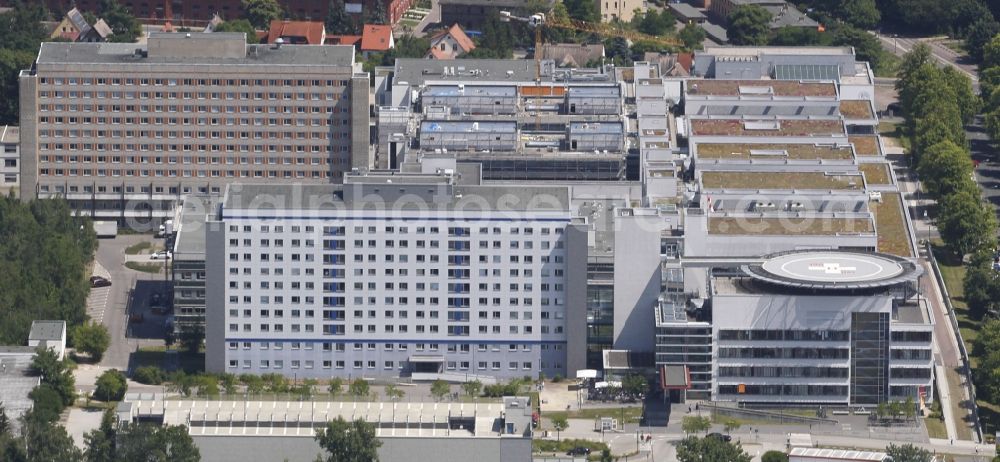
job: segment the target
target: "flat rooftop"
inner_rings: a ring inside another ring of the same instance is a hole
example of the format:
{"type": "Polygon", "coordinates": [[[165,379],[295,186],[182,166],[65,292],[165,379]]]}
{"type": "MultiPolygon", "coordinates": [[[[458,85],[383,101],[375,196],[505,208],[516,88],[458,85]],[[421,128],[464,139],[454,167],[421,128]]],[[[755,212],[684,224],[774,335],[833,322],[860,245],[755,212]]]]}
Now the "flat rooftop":
{"type": "Polygon", "coordinates": [[[176,234],[173,258],[180,260],[190,259],[203,260],[206,249],[206,231],[205,224],[209,216],[216,213],[221,197],[214,195],[188,195],[181,206],[180,222],[176,226],[176,234]]]}
{"type": "Polygon", "coordinates": [[[848,234],[866,234],[875,232],[871,219],[854,217],[841,218],[821,217],[776,217],[720,216],[708,218],[708,234],[725,235],[776,235],[799,236],[848,234]]]}
{"type": "Polygon", "coordinates": [[[505,133],[515,133],[517,130],[517,122],[513,121],[428,121],[426,120],[421,122],[420,128],[421,132],[440,132],[444,133],[463,132],[482,132],[505,133]]]}
{"type": "Polygon", "coordinates": [[[686,90],[688,95],[692,95],[718,97],[722,96],[739,97],[810,97],[837,98],[837,92],[835,84],[831,82],[809,82],[778,80],[730,80],[704,79],[687,81],[686,90]]]}
{"type": "Polygon", "coordinates": [[[860,119],[871,120],[875,119],[870,102],[866,100],[841,100],[839,110],[841,115],[846,119],[860,119]]]}
{"type": "Polygon", "coordinates": [[[570,122],[569,131],[572,134],[592,133],[599,134],[620,134],[623,130],[621,122],[570,122]]]}
{"type": "Polygon", "coordinates": [[[862,163],[858,166],[860,171],[864,174],[865,178],[866,184],[871,185],[891,185],[892,183],[889,171],[889,164],[884,162],[871,162],[869,163],[862,163]]]}
{"type": "Polygon", "coordinates": [[[561,186],[494,185],[466,185],[453,187],[449,196],[448,189],[439,185],[417,185],[400,183],[353,185],[232,183],[227,187],[223,202],[222,216],[229,218],[229,211],[254,212],[280,210],[335,211],[388,209],[400,211],[446,212],[451,211],[472,212],[503,211],[518,212],[569,212],[569,187],[561,186]],[[344,199],[354,194],[363,199],[344,199]]]}
{"type": "Polygon", "coordinates": [[[58,341],[63,339],[63,333],[67,322],[59,320],[42,320],[32,322],[29,334],[29,341],[35,340],[46,341],[58,341]]]}
{"type": "MultiPolygon", "coordinates": [[[[536,77],[537,67],[534,60],[474,59],[435,60],[416,58],[398,58],[395,62],[393,83],[398,84],[406,84],[412,86],[419,86],[428,81],[465,81],[469,80],[490,81],[528,82],[534,81],[536,77]]],[[[555,60],[542,60],[542,72],[543,80],[550,80],[555,64],[555,60]]]]}
{"type": "Polygon", "coordinates": [[[23,347],[15,347],[10,351],[0,351],[0,402],[2,402],[8,418],[15,429],[20,428],[21,417],[32,407],[32,401],[28,396],[32,389],[39,384],[40,378],[29,375],[31,362],[35,352],[35,348],[23,347]]]}
{"type": "Polygon", "coordinates": [[[780,190],[860,190],[864,189],[864,183],[860,175],[832,175],[821,172],[746,172],[724,171],[704,171],[701,177],[702,186],[706,189],[738,189],[761,190],[775,189],[780,190]]]}
{"type": "Polygon", "coordinates": [[[847,160],[853,158],[853,151],[850,146],[827,144],[771,144],[763,143],[759,144],[737,143],[697,143],[696,148],[698,158],[707,159],[760,159],[783,158],[794,160],[847,160]]]}
{"type": "MultiPolygon", "coordinates": [[[[319,46],[303,45],[285,45],[278,48],[267,45],[244,45],[247,50],[238,57],[166,56],[136,57],[136,49],[146,50],[146,46],[133,43],[86,43],[42,42],[37,61],[39,66],[50,64],[111,64],[134,65],[289,65],[310,67],[315,66],[351,66],[354,62],[354,47],[347,45],[342,46],[334,45],[319,46]]],[[[198,36],[199,41],[204,39],[203,35],[229,35],[220,33],[191,33],[198,36]]],[[[183,35],[179,33],[159,35],[183,35]]]]}
{"type": "Polygon", "coordinates": [[[489,96],[516,97],[517,93],[516,87],[512,85],[508,86],[492,85],[466,85],[460,88],[458,85],[432,85],[426,87],[423,92],[425,96],[464,96],[468,97],[477,96],[489,96]]]}
{"type": "Polygon", "coordinates": [[[691,135],[698,136],[781,137],[786,136],[827,136],[842,135],[846,132],[843,122],[839,119],[780,119],[770,120],[689,118],[691,129],[691,135]]]}
{"type": "Polygon", "coordinates": [[[850,135],[847,140],[855,146],[855,151],[858,156],[883,156],[877,135],[850,135]]]}
{"type": "Polygon", "coordinates": [[[620,87],[616,85],[584,86],[583,85],[572,85],[567,88],[567,93],[569,97],[576,97],[583,98],[592,97],[619,98],[621,95],[620,87]]]}
{"type": "Polygon", "coordinates": [[[304,403],[299,401],[217,401],[170,399],[158,394],[129,394],[124,402],[132,403],[132,418],[162,417],[165,425],[188,425],[192,435],[263,436],[278,434],[285,436],[313,436],[314,429],[339,416],[349,421],[360,419],[375,425],[377,437],[500,437],[497,430],[497,421],[505,416],[516,420],[515,411],[524,410],[530,423],[531,408],[527,398],[505,398],[505,401],[520,400],[516,407],[500,402],[478,403],[422,402],[326,402],[320,401],[304,403]],[[280,433],[272,433],[272,428],[280,429],[280,433]]]}
{"type": "Polygon", "coordinates": [[[914,254],[904,214],[903,204],[899,193],[893,193],[881,192],[881,202],[871,202],[870,207],[875,217],[878,236],[877,251],[903,257],[912,257],[914,254]]]}

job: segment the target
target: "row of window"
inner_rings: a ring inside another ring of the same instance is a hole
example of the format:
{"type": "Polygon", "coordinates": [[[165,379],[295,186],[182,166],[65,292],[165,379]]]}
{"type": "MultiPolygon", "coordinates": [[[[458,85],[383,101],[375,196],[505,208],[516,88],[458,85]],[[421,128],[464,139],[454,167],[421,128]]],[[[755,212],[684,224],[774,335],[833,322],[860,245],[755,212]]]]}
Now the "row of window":
{"type": "MultiPolygon", "coordinates": [[[[351,130],[347,128],[335,131],[331,134],[329,129],[321,129],[310,131],[244,131],[167,131],[157,137],[157,131],[145,130],[107,130],[55,129],[40,128],[38,132],[38,138],[43,141],[47,138],[98,138],[102,139],[111,138],[131,139],[138,138],[201,139],[239,139],[244,140],[287,139],[309,140],[350,139],[351,130]]],[[[223,146],[215,144],[202,146],[200,150],[220,151],[223,146]]],[[[129,144],[124,146],[130,151],[137,151],[142,145],[129,144]]],[[[177,145],[170,145],[174,151],[178,150],[177,145]]]]}
{"type": "MultiPolygon", "coordinates": [[[[321,342],[323,352],[347,352],[347,343],[321,342]]],[[[451,353],[469,353],[473,350],[470,344],[448,344],[445,349],[451,353]]],[[[258,350],[283,350],[285,342],[276,341],[274,342],[258,342],[258,350]]],[[[383,343],[381,351],[407,351],[409,346],[405,343],[383,343]]],[[[288,342],[290,350],[313,350],[314,346],[312,342],[288,342]]],[[[507,344],[507,352],[531,352],[533,349],[532,345],[526,344],[521,345],[513,344],[507,344]]],[[[366,346],[368,351],[375,351],[379,348],[377,343],[352,343],[353,351],[363,351],[366,346]]],[[[476,352],[485,352],[489,351],[498,352],[502,351],[501,345],[495,344],[491,345],[485,344],[476,344],[476,352]]],[[[414,343],[414,351],[423,351],[428,350],[433,352],[439,350],[439,344],[414,343]]],[[[252,349],[253,342],[241,342],[232,341],[228,343],[229,350],[238,350],[241,343],[243,351],[252,349]]]]}
{"type": "Polygon", "coordinates": [[[173,78],[115,77],[39,77],[39,84],[44,85],[48,84],[56,86],[65,85],[108,85],[175,86],[180,85],[204,87],[209,85],[214,86],[326,86],[338,86],[345,87],[349,85],[350,80],[286,79],[197,79],[187,78],[183,79],[173,78]]]}
{"type": "MultiPolygon", "coordinates": [[[[314,171],[234,170],[192,170],[188,169],[178,170],[174,169],[168,170],[149,170],[117,169],[39,168],[40,176],[125,177],[195,178],[269,178],[274,179],[281,178],[286,179],[297,178],[324,179],[330,177],[331,173],[326,171],[314,171]]],[[[347,164],[346,160],[342,163],[347,164]]]]}
{"type": "Polygon", "coordinates": [[[249,101],[253,100],[260,101],[264,100],[273,101],[337,101],[344,97],[349,97],[348,94],[333,93],[277,92],[209,92],[198,91],[168,92],[163,91],[147,92],[126,91],[109,89],[92,91],[72,90],[42,90],[38,92],[39,98],[104,99],[138,99],[147,100],[151,99],[188,100],[225,100],[232,101],[236,100],[249,101]]]}
{"type": "MultiPolygon", "coordinates": [[[[245,323],[241,325],[237,323],[230,323],[228,331],[232,333],[242,332],[247,333],[257,332],[262,333],[285,333],[284,324],[258,324],[256,331],[253,324],[245,323]]],[[[377,324],[354,324],[352,330],[353,334],[372,334],[379,333],[377,324]]],[[[469,336],[471,332],[470,326],[460,325],[448,325],[446,331],[449,336],[469,336]]],[[[347,335],[346,326],[339,324],[329,324],[323,326],[323,335],[347,335]]],[[[382,324],[382,333],[409,333],[410,324],[393,325],[389,324],[382,324]]],[[[412,325],[416,334],[440,334],[440,325],[412,325]]],[[[523,326],[510,325],[507,329],[507,334],[516,334],[530,335],[534,333],[534,326],[529,325],[523,326]]],[[[290,333],[315,333],[315,326],[311,324],[289,324],[290,333]]],[[[503,334],[502,326],[496,325],[491,326],[481,325],[477,328],[477,334],[503,334]]],[[[561,334],[565,331],[563,326],[543,326],[540,327],[540,334],[561,334]]]]}
{"type": "MultiPolygon", "coordinates": [[[[258,369],[284,369],[285,360],[259,360],[258,369]]],[[[346,360],[322,360],[323,369],[345,369],[346,360]]],[[[298,369],[304,365],[304,369],[314,369],[314,360],[289,360],[291,369],[298,369]]],[[[371,360],[367,361],[355,360],[353,364],[353,369],[377,369],[377,361],[371,360]]],[[[481,360],[477,365],[477,370],[501,370],[501,361],[495,361],[490,363],[481,360]]],[[[405,361],[383,361],[383,370],[403,369],[405,361]]],[[[508,365],[508,370],[518,370],[518,365],[523,370],[532,370],[532,363],[511,361],[508,365]]],[[[470,370],[470,361],[460,361],[457,368],[461,370],[470,370]]],[[[239,367],[239,360],[231,359],[229,363],[229,368],[234,369],[239,367]]],[[[253,368],[251,360],[242,360],[243,369],[253,368]]],[[[452,361],[447,366],[450,371],[456,369],[456,362],[452,361]]]]}
{"type": "MultiPolygon", "coordinates": [[[[296,157],[288,156],[276,157],[220,156],[197,156],[128,155],[124,156],[120,155],[62,155],[41,155],[39,159],[41,163],[61,163],[65,162],[76,163],[82,162],[87,163],[95,162],[103,164],[109,163],[118,164],[122,163],[137,164],[181,164],[246,165],[326,165],[330,163],[329,156],[323,155],[304,157],[296,157]]],[[[319,146],[313,146],[316,153],[325,152],[326,148],[319,146]]],[[[294,149],[290,145],[288,149],[294,149]]]]}

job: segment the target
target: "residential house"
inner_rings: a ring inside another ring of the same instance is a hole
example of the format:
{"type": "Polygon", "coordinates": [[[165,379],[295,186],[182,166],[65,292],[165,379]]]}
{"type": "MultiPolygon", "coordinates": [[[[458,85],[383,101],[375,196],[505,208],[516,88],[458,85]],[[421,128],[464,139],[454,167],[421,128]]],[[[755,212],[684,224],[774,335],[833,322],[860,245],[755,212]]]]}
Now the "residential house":
{"type": "Polygon", "coordinates": [[[384,52],[394,48],[394,40],[391,26],[385,25],[366,24],[363,28],[360,44],[363,55],[367,57],[371,52],[384,52]]]}
{"type": "Polygon", "coordinates": [[[627,22],[631,21],[636,10],[644,11],[644,0],[597,0],[600,11],[602,21],[611,22],[609,21],[618,20],[623,22],[627,22]]]}
{"type": "Polygon", "coordinates": [[[71,8],[49,36],[53,39],[64,39],[76,42],[104,42],[112,34],[112,30],[103,19],[99,19],[91,26],[82,13],[76,8],[71,8]]]}
{"type": "Polygon", "coordinates": [[[590,63],[598,61],[605,57],[605,49],[603,44],[583,44],[559,43],[557,44],[544,44],[542,47],[542,59],[551,59],[555,61],[558,67],[585,67],[590,63]]]}
{"type": "Polygon", "coordinates": [[[315,45],[322,45],[325,43],[326,33],[324,23],[316,21],[303,21],[273,20],[270,25],[266,43],[274,44],[280,38],[284,44],[315,45]]]}
{"type": "Polygon", "coordinates": [[[643,61],[656,64],[659,66],[660,75],[666,77],[685,77],[690,76],[694,57],[692,53],[669,53],[647,52],[643,56],[643,61]]]}
{"type": "Polygon", "coordinates": [[[428,58],[439,59],[453,59],[470,52],[476,48],[475,44],[458,24],[454,24],[453,26],[432,36],[431,41],[431,48],[428,53],[428,58]]]}

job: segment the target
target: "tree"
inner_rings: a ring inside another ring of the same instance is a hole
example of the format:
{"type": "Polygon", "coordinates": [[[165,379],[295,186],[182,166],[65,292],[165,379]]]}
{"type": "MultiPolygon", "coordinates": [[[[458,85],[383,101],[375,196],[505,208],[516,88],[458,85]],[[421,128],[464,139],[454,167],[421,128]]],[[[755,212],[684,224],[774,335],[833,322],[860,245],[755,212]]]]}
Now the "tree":
{"type": "Polygon", "coordinates": [[[954,192],[959,188],[961,183],[968,181],[973,170],[973,164],[967,152],[948,139],[932,146],[924,151],[919,159],[917,171],[928,193],[936,197],[941,197],[954,192]]]}
{"type": "Polygon", "coordinates": [[[385,386],[384,390],[386,395],[390,400],[395,401],[404,397],[406,393],[393,384],[390,384],[385,386]]]}
{"type": "Polygon", "coordinates": [[[116,460],[116,456],[114,444],[116,437],[115,423],[116,417],[114,410],[108,408],[103,414],[101,423],[99,428],[92,430],[84,435],[85,447],[84,455],[87,462],[110,462],[116,460]]]}
{"type": "Polygon", "coordinates": [[[328,387],[327,389],[330,395],[335,397],[342,392],[343,388],[343,379],[338,377],[330,379],[328,383],[328,387]]]}
{"type": "Polygon", "coordinates": [[[53,423],[54,422],[28,418],[25,422],[25,426],[23,430],[25,443],[28,448],[26,462],[48,462],[52,461],[69,462],[82,462],[83,454],[76,446],[64,427],[53,423]]]}
{"type": "Polygon", "coordinates": [[[127,390],[127,382],[124,374],[116,369],[109,369],[100,375],[96,382],[96,389],[94,393],[94,398],[104,401],[120,401],[124,396],[127,390]]]}
{"type": "Polygon", "coordinates": [[[682,28],[678,34],[678,38],[682,41],[686,50],[700,50],[706,37],[706,34],[703,28],[694,24],[687,24],[682,28]]]}
{"type": "MultiPolygon", "coordinates": [[[[905,113],[909,114],[916,91],[916,84],[925,77],[917,74],[919,70],[927,64],[931,64],[931,53],[928,45],[921,42],[914,46],[909,52],[904,55],[898,71],[898,79],[895,85],[899,98],[899,102],[905,113]]],[[[998,51],[1000,51],[1000,42],[998,42],[998,51]]]]}
{"type": "Polygon", "coordinates": [[[994,402],[1000,399],[1000,320],[992,319],[985,322],[981,327],[973,347],[973,354],[979,358],[978,365],[973,371],[977,392],[985,399],[994,402]]]}
{"type": "Polygon", "coordinates": [[[992,248],[995,242],[997,223],[992,208],[983,203],[977,193],[968,191],[961,191],[946,196],[939,200],[940,210],[937,222],[940,235],[947,248],[957,256],[963,256],[979,248],[988,247],[992,248]]]}
{"type": "MultiPolygon", "coordinates": [[[[991,255],[986,251],[979,254],[986,253],[986,261],[981,263],[974,263],[978,259],[974,257],[972,264],[968,265],[963,279],[964,299],[969,308],[970,316],[976,319],[983,319],[986,314],[997,309],[997,304],[1000,300],[1000,280],[997,276],[997,271],[993,269],[991,255]]],[[[1000,347],[1000,342],[995,346],[1000,347]]]]}
{"type": "Polygon", "coordinates": [[[265,387],[263,379],[261,377],[251,374],[241,374],[239,377],[239,382],[244,385],[247,393],[251,395],[256,395],[262,393],[265,387]]]}
{"type": "Polygon", "coordinates": [[[75,381],[71,372],[64,361],[59,360],[54,351],[44,347],[39,347],[32,361],[31,368],[36,375],[41,376],[41,383],[47,385],[60,396],[63,406],[70,406],[75,400],[75,381]]]}
{"type": "Polygon", "coordinates": [[[564,0],[563,3],[570,18],[591,22],[598,22],[601,20],[599,11],[597,5],[597,3],[591,0],[564,0]]]}
{"type": "Polygon", "coordinates": [[[989,17],[982,17],[972,23],[966,31],[965,42],[965,47],[970,57],[974,60],[978,62],[983,60],[984,47],[990,40],[1000,32],[1000,24],[991,16],[989,17]]]}
{"type": "Polygon", "coordinates": [[[327,453],[326,462],[377,462],[379,459],[377,450],[383,443],[375,437],[375,426],[360,419],[349,422],[339,415],[336,419],[329,421],[325,427],[318,430],[315,436],[316,441],[327,453]]]}
{"type": "Polygon", "coordinates": [[[846,22],[857,28],[868,30],[873,29],[877,26],[881,19],[881,14],[877,7],[875,0],[843,0],[840,7],[842,16],[846,22]]]}
{"type": "Polygon", "coordinates": [[[689,436],[681,441],[677,447],[677,460],[680,462],[750,462],[752,459],[750,455],[745,453],[740,445],[726,442],[719,438],[700,438],[689,436]]]}
{"type": "Polygon", "coordinates": [[[631,374],[624,377],[622,381],[622,388],[625,395],[634,399],[641,399],[644,394],[648,392],[649,388],[649,384],[647,380],[644,376],[636,374],[631,374]]]}
{"type": "Polygon", "coordinates": [[[887,72],[889,66],[892,61],[887,52],[886,52],[878,38],[863,30],[853,27],[842,25],[834,30],[832,40],[834,45],[854,47],[856,58],[860,61],[868,61],[874,72],[878,74],[887,72]]]}
{"type": "Polygon", "coordinates": [[[104,325],[90,321],[73,329],[71,339],[75,349],[81,351],[89,355],[94,362],[99,362],[110,344],[110,337],[107,329],[104,325]]]}
{"type": "Polygon", "coordinates": [[[605,448],[601,449],[600,462],[613,462],[613,459],[609,448],[605,448]]]}
{"type": "Polygon", "coordinates": [[[121,5],[115,0],[101,0],[99,10],[102,17],[112,31],[112,35],[107,39],[112,42],[125,43],[134,43],[142,34],[142,24],[129,12],[127,8],[121,5]]]}
{"type": "Polygon", "coordinates": [[[349,386],[349,392],[353,397],[361,398],[369,396],[370,392],[370,385],[364,379],[358,378],[351,382],[349,386]]]}
{"type": "Polygon", "coordinates": [[[193,441],[184,425],[170,425],[162,426],[154,424],[144,423],[135,424],[125,423],[117,430],[116,451],[118,460],[128,461],[163,462],[199,462],[201,458],[199,450],[193,441]]]}
{"type": "Polygon", "coordinates": [[[279,19],[283,16],[283,11],[279,3],[275,0],[242,0],[241,4],[244,12],[244,15],[253,27],[257,29],[265,30],[269,29],[270,23],[274,20],[279,19]]]}
{"type": "Polygon", "coordinates": [[[461,383],[461,387],[465,394],[470,397],[474,397],[478,396],[481,392],[483,385],[479,380],[474,380],[472,381],[461,383]]]}
{"type": "Polygon", "coordinates": [[[768,41],[768,45],[773,46],[806,46],[819,45],[825,36],[814,28],[807,28],[792,26],[784,26],[774,31],[768,41]]]}
{"type": "Polygon", "coordinates": [[[331,0],[328,7],[328,14],[325,21],[325,26],[328,33],[336,35],[356,35],[357,31],[355,23],[351,18],[346,11],[345,5],[343,0],[331,0]]]}
{"type": "Polygon", "coordinates": [[[59,393],[49,385],[45,384],[36,387],[29,393],[29,397],[32,401],[32,416],[37,419],[48,422],[58,420],[60,414],[65,406],[59,393]]]}
{"type": "Polygon", "coordinates": [[[552,416],[550,420],[551,420],[553,427],[557,432],[557,441],[561,441],[561,432],[567,429],[569,425],[568,418],[565,414],[557,414],[552,416]]]}
{"type": "Polygon", "coordinates": [[[789,458],[788,455],[783,452],[775,450],[769,450],[762,455],[761,462],[788,462],[789,458]]]}
{"type": "Polygon", "coordinates": [[[180,341],[184,349],[188,354],[193,355],[199,353],[205,337],[204,332],[204,328],[200,326],[189,326],[180,332],[180,341]]]}
{"type": "Polygon", "coordinates": [[[686,434],[690,434],[704,432],[711,428],[711,423],[708,418],[697,416],[687,416],[682,418],[682,431],[686,434]]]}
{"type": "Polygon", "coordinates": [[[963,124],[968,124],[972,122],[974,117],[981,109],[981,102],[978,97],[974,93],[971,80],[968,75],[951,66],[944,66],[941,70],[944,81],[951,89],[956,97],[956,103],[961,115],[961,120],[963,124]]]}
{"type": "Polygon", "coordinates": [[[254,27],[247,19],[239,19],[237,20],[231,20],[220,23],[213,30],[213,32],[241,32],[245,34],[246,38],[246,42],[252,44],[261,42],[257,35],[254,27]]]}
{"type": "Polygon", "coordinates": [[[770,31],[771,14],[763,8],[757,5],[741,5],[734,9],[728,19],[729,26],[727,32],[730,43],[737,45],[766,45],[770,31]]]}
{"type": "Polygon", "coordinates": [[[886,449],[886,452],[894,462],[931,462],[933,459],[933,455],[928,451],[913,445],[914,444],[906,444],[898,446],[894,444],[890,444],[886,449]]]}
{"type": "Polygon", "coordinates": [[[443,380],[439,379],[433,382],[431,386],[430,391],[432,395],[436,400],[440,400],[450,393],[450,385],[443,380]]]}
{"type": "Polygon", "coordinates": [[[632,26],[640,32],[654,36],[659,36],[673,31],[675,27],[676,19],[670,11],[666,9],[659,11],[653,8],[649,8],[645,12],[637,11],[632,20],[632,26]]]}
{"type": "Polygon", "coordinates": [[[742,425],[740,422],[734,419],[727,419],[724,423],[724,430],[728,435],[734,431],[738,430],[742,425]]]}

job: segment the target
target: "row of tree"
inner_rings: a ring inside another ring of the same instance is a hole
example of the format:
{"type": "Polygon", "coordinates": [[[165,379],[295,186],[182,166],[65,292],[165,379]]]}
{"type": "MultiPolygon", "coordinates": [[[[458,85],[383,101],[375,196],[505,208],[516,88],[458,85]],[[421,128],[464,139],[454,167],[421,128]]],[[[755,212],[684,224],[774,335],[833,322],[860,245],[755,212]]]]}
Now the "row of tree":
{"type": "Polygon", "coordinates": [[[992,249],[995,243],[996,221],[992,208],[982,200],[978,186],[973,177],[973,166],[965,138],[964,125],[972,120],[979,108],[979,99],[973,94],[970,78],[951,67],[940,68],[933,63],[929,48],[921,43],[905,55],[900,67],[896,88],[899,94],[899,102],[905,117],[905,128],[920,177],[927,193],[937,200],[938,206],[937,226],[946,249],[957,259],[978,251],[992,249]]]}

